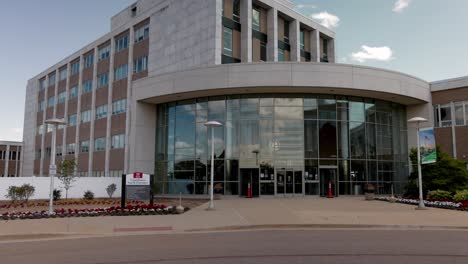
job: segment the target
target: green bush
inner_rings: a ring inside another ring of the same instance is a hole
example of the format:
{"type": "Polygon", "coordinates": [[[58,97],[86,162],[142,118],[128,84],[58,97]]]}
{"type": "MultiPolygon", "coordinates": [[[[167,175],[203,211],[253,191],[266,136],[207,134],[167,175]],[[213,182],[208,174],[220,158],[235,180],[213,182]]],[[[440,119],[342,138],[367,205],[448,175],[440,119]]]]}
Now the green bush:
{"type": "Polygon", "coordinates": [[[35,191],[35,187],[29,184],[24,184],[21,186],[10,186],[7,190],[7,194],[4,196],[9,199],[13,202],[20,200],[21,201],[26,202],[30,199],[29,198],[33,196],[35,191]]]}
{"type": "Polygon", "coordinates": [[[53,200],[56,201],[60,200],[61,198],[61,190],[57,189],[54,189],[53,194],[53,200]]]}
{"type": "Polygon", "coordinates": [[[92,191],[88,190],[84,192],[83,198],[86,200],[93,200],[94,198],[94,193],[92,191]]]}
{"type": "Polygon", "coordinates": [[[455,201],[459,202],[468,201],[468,189],[463,190],[457,191],[453,198],[454,198],[455,201]]]}
{"type": "Polygon", "coordinates": [[[449,200],[453,198],[453,196],[451,192],[442,190],[435,190],[433,191],[429,191],[427,195],[428,200],[429,199],[440,200],[449,200]]]}

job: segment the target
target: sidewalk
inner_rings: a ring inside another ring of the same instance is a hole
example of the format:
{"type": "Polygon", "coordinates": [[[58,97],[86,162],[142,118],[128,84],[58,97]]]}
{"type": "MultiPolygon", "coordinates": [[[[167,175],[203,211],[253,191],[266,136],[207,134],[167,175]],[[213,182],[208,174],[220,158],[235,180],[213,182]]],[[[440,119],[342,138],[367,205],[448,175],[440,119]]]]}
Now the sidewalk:
{"type": "Polygon", "coordinates": [[[99,217],[0,221],[0,236],[11,235],[58,234],[75,235],[80,236],[161,233],[201,232],[223,230],[233,230],[255,228],[364,228],[453,229],[468,230],[468,212],[432,208],[422,211],[414,210],[414,206],[377,201],[366,201],[361,197],[342,197],[333,199],[319,198],[290,198],[230,199],[215,201],[216,211],[206,211],[206,204],[193,209],[182,215],[99,217]]]}

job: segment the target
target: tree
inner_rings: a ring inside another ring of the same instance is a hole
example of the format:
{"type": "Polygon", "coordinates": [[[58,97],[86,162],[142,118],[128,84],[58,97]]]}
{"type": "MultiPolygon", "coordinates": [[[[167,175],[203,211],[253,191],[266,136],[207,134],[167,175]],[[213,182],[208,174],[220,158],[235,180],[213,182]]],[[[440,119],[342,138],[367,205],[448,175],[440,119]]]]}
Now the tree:
{"type": "MultiPolygon", "coordinates": [[[[440,151],[439,147],[437,147],[437,162],[430,164],[425,164],[421,165],[422,170],[423,192],[425,197],[428,191],[438,190],[442,190],[454,193],[458,190],[465,189],[468,185],[468,170],[466,170],[464,163],[453,158],[447,154],[440,151]]],[[[410,154],[410,158],[413,166],[413,170],[409,177],[409,181],[406,187],[406,196],[418,197],[418,192],[417,181],[418,177],[417,164],[417,148],[412,148],[410,154]]]]}
{"type": "Polygon", "coordinates": [[[72,183],[76,180],[75,178],[75,174],[76,162],[74,158],[67,158],[69,159],[64,159],[58,166],[57,168],[59,176],[58,177],[61,182],[66,193],[65,199],[69,198],[68,197],[68,190],[72,187],[72,183]]]}
{"type": "Polygon", "coordinates": [[[23,184],[20,188],[22,191],[22,197],[25,202],[28,202],[29,198],[33,196],[35,192],[35,187],[29,184],[23,184]]]}
{"type": "Polygon", "coordinates": [[[110,184],[108,187],[107,185],[106,191],[109,196],[109,198],[113,198],[112,197],[117,188],[116,184],[114,183],[110,184]]]}

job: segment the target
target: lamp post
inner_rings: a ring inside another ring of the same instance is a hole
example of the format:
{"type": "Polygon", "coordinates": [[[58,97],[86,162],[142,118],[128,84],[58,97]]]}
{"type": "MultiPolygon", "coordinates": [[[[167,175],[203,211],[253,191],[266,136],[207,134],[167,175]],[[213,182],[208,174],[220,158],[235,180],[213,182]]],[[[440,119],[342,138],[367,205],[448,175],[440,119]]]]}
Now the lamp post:
{"type": "Polygon", "coordinates": [[[210,201],[207,210],[214,210],[213,192],[214,186],[214,128],[222,126],[223,125],[219,122],[215,121],[209,121],[204,124],[204,125],[211,129],[211,163],[210,192],[210,201]]]}
{"type": "Polygon", "coordinates": [[[419,197],[419,203],[417,209],[421,210],[422,209],[426,209],[424,203],[423,197],[422,182],[421,160],[420,153],[420,142],[419,137],[420,123],[429,121],[427,119],[420,117],[415,117],[408,120],[408,123],[415,123],[417,127],[417,132],[416,130],[417,136],[417,155],[418,177],[419,197]]]}
{"type": "Polygon", "coordinates": [[[66,123],[63,119],[59,119],[55,118],[56,119],[50,119],[45,121],[45,124],[54,126],[53,127],[52,134],[51,156],[49,170],[50,183],[50,187],[49,208],[49,215],[53,214],[53,198],[54,182],[54,178],[56,174],[56,170],[57,168],[55,163],[56,149],[56,134],[57,126],[60,125],[66,125],[66,123]]]}

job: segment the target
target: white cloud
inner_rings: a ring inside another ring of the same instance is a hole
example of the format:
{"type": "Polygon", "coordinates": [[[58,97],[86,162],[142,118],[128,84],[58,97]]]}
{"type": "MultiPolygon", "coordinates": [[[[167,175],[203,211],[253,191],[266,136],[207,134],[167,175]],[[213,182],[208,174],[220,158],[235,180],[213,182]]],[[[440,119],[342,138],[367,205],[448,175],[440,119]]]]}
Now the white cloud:
{"type": "Polygon", "coordinates": [[[360,62],[364,62],[368,60],[387,61],[393,59],[392,55],[393,55],[392,49],[386,46],[380,47],[371,47],[364,45],[362,47],[361,45],[361,50],[357,52],[351,54],[351,58],[356,61],[360,62]]]}
{"type": "Polygon", "coordinates": [[[309,4],[298,4],[297,6],[296,4],[296,9],[313,9],[317,8],[317,6],[309,4]]]}
{"type": "Polygon", "coordinates": [[[404,9],[408,7],[412,0],[397,0],[394,5],[393,10],[395,12],[399,13],[403,12],[404,9]]]}
{"type": "Polygon", "coordinates": [[[340,19],[338,16],[331,14],[326,11],[324,11],[322,12],[310,15],[310,17],[316,20],[322,25],[328,28],[334,28],[338,26],[339,24],[340,19]]]}

